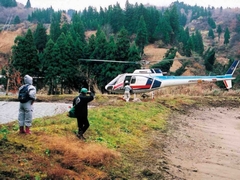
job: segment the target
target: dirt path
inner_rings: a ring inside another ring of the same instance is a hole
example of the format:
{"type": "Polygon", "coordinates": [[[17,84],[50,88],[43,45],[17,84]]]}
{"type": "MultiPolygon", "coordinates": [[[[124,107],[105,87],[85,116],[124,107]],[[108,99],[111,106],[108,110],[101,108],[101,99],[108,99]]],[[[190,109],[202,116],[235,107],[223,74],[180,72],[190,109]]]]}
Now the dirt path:
{"type": "Polygon", "coordinates": [[[172,174],[174,179],[201,180],[209,179],[214,180],[236,180],[240,179],[240,113],[239,115],[240,108],[226,108],[218,107],[216,108],[205,108],[196,110],[192,109],[185,115],[178,115],[170,121],[170,135],[167,141],[165,151],[169,160],[169,173],[172,174]]]}

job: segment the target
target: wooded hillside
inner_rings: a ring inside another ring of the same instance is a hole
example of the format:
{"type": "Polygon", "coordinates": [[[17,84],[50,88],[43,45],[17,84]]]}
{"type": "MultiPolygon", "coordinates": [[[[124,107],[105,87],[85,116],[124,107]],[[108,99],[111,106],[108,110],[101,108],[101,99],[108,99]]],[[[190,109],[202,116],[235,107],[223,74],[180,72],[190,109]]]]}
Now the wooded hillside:
{"type": "Polygon", "coordinates": [[[0,36],[4,40],[0,42],[0,50],[2,55],[1,62],[4,76],[8,72],[20,74],[29,74],[35,77],[44,77],[45,81],[39,88],[50,87],[49,94],[55,94],[54,90],[61,83],[61,88],[60,93],[67,89],[69,92],[82,86],[95,85],[100,89],[118,74],[125,72],[131,72],[139,66],[128,64],[122,64],[114,65],[110,63],[87,63],[78,59],[99,59],[137,62],[143,59],[151,61],[155,67],[163,69],[170,73],[174,74],[177,69],[178,71],[177,75],[182,75],[196,63],[206,68],[201,73],[210,73],[221,74],[226,70],[226,66],[230,63],[229,59],[235,59],[240,57],[239,45],[240,31],[239,27],[240,23],[240,9],[226,9],[210,7],[206,8],[195,6],[190,6],[183,3],[175,2],[169,7],[160,9],[156,7],[146,6],[139,4],[132,5],[126,0],[126,5],[123,10],[118,3],[112,5],[105,9],[101,8],[99,12],[93,7],[88,7],[81,12],[77,12],[73,10],[66,12],[62,11],[54,12],[53,8],[43,9],[35,9],[23,7],[28,11],[33,10],[28,15],[27,19],[19,19],[21,23],[13,24],[9,24],[9,29],[2,28],[0,36]],[[183,60],[173,63],[179,56],[183,60]],[[85,35],[93,30],[96,34],[85,35]],[[187,62],[189,57],[194,60],[187,62]],[[166,59],[161,63],[159,60],[166,59]]]}

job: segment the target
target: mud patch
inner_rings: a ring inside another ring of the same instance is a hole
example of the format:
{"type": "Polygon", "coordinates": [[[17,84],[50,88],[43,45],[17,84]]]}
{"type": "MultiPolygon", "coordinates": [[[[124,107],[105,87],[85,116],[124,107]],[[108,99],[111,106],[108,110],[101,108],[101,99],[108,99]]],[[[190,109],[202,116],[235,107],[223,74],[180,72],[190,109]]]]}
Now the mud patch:
{"type": "Polygon", "coordinates": [[[172,118],[169,121],[169,129],[167,138],[165,142],[165,146],[164,151],[165,151],[169,169],[168,173],[175,177],[174,179],[214,179],[221,180],[238,179],[240,176],[240,131],[239,126],[240,122],[239,115],[239,108],[225,107],[205,107],[203,108],[193,109],[189,110],[187,114],[174,114],[172,118]]]}

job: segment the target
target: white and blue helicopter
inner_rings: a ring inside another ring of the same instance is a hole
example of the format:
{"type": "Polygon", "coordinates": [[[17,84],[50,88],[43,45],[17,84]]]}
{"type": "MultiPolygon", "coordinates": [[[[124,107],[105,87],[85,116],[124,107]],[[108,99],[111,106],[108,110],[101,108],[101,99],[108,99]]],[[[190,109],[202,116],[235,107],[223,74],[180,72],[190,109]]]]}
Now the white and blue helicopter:
{"type": "Polygon", "coordinates": [[[127,73],[121,74],[116,77],[110,82],[105,86],[105,88],[108,92],[118,94],[123,94],[124,92],[124,86],[126,81],[128,81],[130,86],[132,89],[134,94],[151,92],[157,90],[161,88],[173,86],[193,84],[208,82],[212,82],[223,81],[227,89],[233,88],[232,87],[232,80],[236,78],[232,76],[237,67],[240,61],[240,60],[235,60],[228,70],[225,75],[207,76],[164,76],[164,73],[159,69],[138,69],[136,70],[132,73],[127,73]]]}

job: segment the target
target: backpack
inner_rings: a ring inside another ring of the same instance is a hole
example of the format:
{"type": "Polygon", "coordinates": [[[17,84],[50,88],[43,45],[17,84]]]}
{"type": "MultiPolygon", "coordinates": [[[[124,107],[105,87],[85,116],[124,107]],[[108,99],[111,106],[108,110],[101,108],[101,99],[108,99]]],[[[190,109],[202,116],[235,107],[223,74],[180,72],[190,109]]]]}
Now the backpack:
{"type": "Polygon", "coordinates": [[[18,100],[22,103],[25,103],[29,101],[30,100],[28,86],[30,85],[25,85],[19,92],[18,96],[18,100]]]}
{"type": "Polygon", "coordinates": [[[72,118],[76,118],[75,111],[75,107],[81,100],[78,96],[75,101],[76,102],[75,106],[72,107],[68,112],[68,116],[72,118]]]}
{"type": "Polygon", "coordinates": [[[68,116],[72,118],[76,118],[75,111],[75,106],[74,106],[69,110],[68,115],[68,116]]]}

